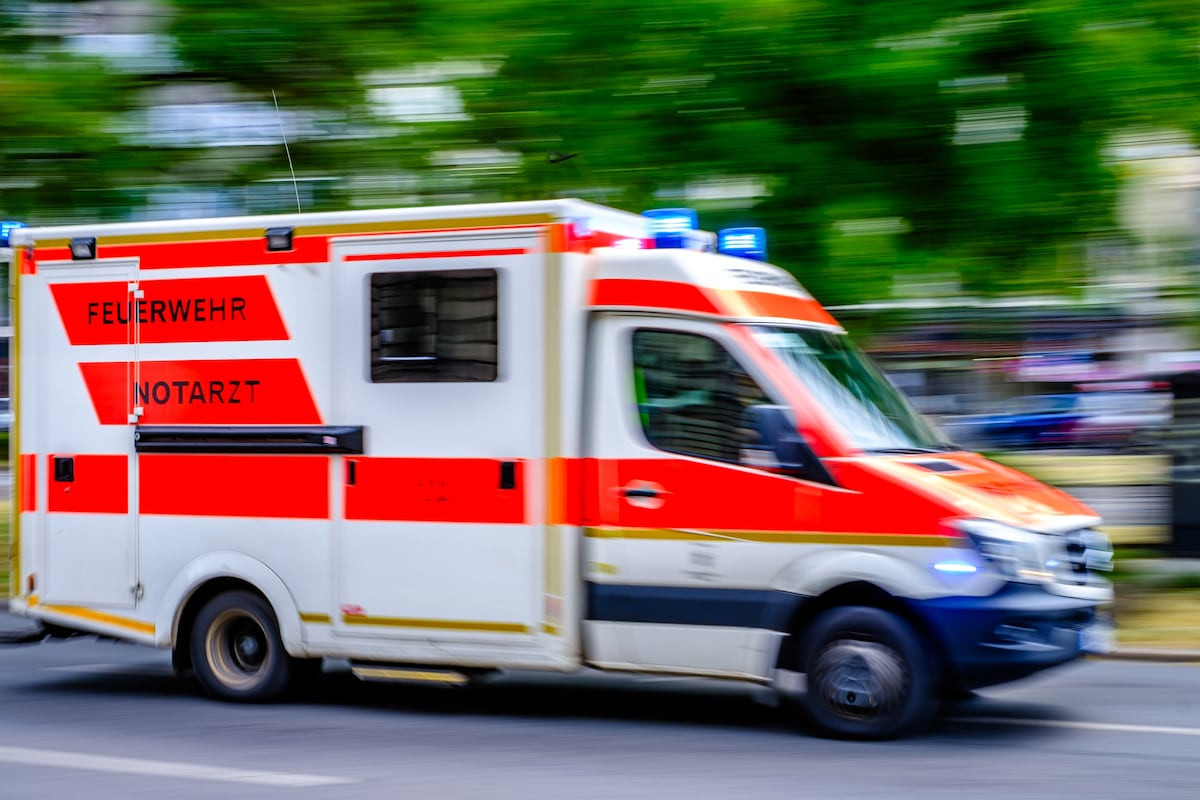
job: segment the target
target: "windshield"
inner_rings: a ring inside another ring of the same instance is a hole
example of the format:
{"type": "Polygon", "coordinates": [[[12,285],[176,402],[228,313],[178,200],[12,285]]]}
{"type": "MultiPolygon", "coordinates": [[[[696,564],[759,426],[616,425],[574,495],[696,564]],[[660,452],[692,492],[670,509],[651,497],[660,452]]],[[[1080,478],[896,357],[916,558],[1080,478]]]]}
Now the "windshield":
{"type": "Polygon", "coordinates": [[[820,404],[830,410],[832,418],[841,425],[854,448],[877,453],[900,453],[942,451],[956,449],[944,441],[845,334],[813,329],[753,326],[751,330],[757,342],[780,358],[800,380],[820,404]]]}

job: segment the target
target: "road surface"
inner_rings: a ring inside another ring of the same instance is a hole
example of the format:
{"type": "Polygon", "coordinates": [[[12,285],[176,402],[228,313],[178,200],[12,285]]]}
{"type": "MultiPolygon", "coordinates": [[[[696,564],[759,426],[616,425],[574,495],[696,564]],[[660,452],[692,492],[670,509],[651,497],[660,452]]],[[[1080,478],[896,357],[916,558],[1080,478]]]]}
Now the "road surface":
{"type": "Polygon", "coordinates": [[[511,798],[515,800],[590,798],[885,798],[892,800],[987,798],[1195,798],[1200,781],[1200,665],[1092,661],[1073,665],[1014,685],[988,690],[956,707],[925,736],[909,740],[874,744],[821,740],[795,728],[781,711],[755,701],[755,690],[746,686],[672,679],[522,676],[475,689],[442,690],[357,683],[341,664],[329,664],[318,688],[289,703],[265,706],[229,705],[201,698],[194,687],[173,678],[167,654],[135,646],[82,639],[0,648],[0,797],[153,798],[511,798]]]}

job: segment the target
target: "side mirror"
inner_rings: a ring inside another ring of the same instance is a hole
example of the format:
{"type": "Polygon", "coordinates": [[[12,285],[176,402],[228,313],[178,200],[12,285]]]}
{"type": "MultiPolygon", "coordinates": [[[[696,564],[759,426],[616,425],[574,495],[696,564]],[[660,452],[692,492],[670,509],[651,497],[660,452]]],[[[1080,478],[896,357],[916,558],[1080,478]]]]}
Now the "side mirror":
{"type": "Polygon", "coordinates": [[[783,472],[810,480],[832,484],[833,480],[822,463],[799,433],[787,407],[771,405],[753,405],[745,409],[745,427],[756,434],[757,441],[747,443],[744,449],[764,453],[768,458],[752,458],[760,464],[774,466],[783,472]]]}

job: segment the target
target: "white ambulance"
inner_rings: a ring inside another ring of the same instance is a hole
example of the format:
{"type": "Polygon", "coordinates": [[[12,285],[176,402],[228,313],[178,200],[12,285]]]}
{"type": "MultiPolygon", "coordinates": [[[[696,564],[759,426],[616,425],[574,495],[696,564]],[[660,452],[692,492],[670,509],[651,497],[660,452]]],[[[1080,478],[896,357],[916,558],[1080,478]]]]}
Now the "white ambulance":
{"type": "Polygon", "coordinates": [[[574,671],[583,668],[728,678],[792,690],[818,731],[839,736],[884,737],[910,732],[929,720],[942,693],[1010,680],[1106,646],[1109,550],[1093,512],[1058,491],[943,441],[849,341],[843,329],[787,272],[767,264],[757,228],[701,234],[686,210],[631,214],[575,200],[13,229],[13,608],[57,632],[86,632],[168,648],[213,696],[238,700],[269,700],[328,658],[348,659],[359,677],[460,683],[503,669],[574,671]]]}

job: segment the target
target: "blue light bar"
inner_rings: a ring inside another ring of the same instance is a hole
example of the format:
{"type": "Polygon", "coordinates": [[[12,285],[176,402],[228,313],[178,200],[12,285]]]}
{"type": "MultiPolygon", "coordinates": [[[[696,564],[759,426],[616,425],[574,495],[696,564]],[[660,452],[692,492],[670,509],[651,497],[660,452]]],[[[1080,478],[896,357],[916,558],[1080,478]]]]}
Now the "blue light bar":
{"type": "Polygon", "coordinates": [[[650,233],[655,242],[656,247],[662,249],[678,249],[687,248],[688,234],[699,227],[695,210],[683,208],[673,208],[671,209],[657,209],[646,211],[642,215],[649,220],[650,233]]]}
{"type": "Polygon", "coordinates": [[[766,261],[766,237],[765,230],[760,227],[735,227],[721,230],[718,234],[718,253],[760,261],[766,261]]]}
{"type": "Polygon", "coordinates": [[[18,228],[22,228],[27,227],[25,223],[17,221],[0,221],[0,247],[8,247],[10,243],[10,238],[12,231],[18,228]]]}

